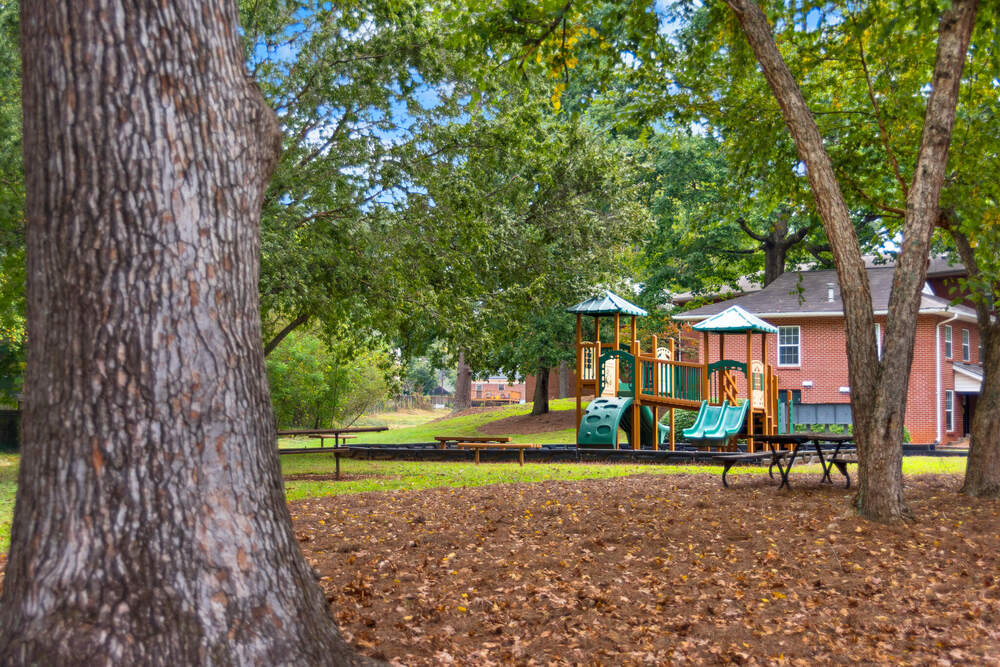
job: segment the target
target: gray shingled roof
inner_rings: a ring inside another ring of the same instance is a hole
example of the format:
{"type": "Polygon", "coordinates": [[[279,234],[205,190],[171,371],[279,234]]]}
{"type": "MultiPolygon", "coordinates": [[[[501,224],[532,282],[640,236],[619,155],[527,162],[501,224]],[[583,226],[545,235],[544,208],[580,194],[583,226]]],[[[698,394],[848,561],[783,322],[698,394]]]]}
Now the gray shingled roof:
{"type": "Polygon", "coordinates": [[[982,381],[984,374],[984,369],[978,365],[955,362],[953,365],[954,369],[964,373],[977,379],[982,381]]]}
{"type": "MultiPolygon", "coordinates": [[[[843,308],[836,271],[827,271],[787,272],[762,290],[697,308],[674,316],[674,319],[698,321],[719,313],[736,304],[759,317],[789,317],[799,315],[843,315],[843,308]]],[[[874,313],[879,314],[887,312],[894,267],[873,268],[867,269],[871,290],[874,313]]],[[[920,312],[934,312],[958,314],[960,318],[975,321],[975,311],[966,307],[949,305],[950,300],[924,293],[921,301],[920,312]]]]}
{"type": "Polygon", "coordinates": [[[647,311],[633,304],[609,291],[605,291],[604,295],[592,298],[566,309],[570,313],[588,315],[612,315],[617,313],[626,315],[643,316],[648,315],[647,311]]]}

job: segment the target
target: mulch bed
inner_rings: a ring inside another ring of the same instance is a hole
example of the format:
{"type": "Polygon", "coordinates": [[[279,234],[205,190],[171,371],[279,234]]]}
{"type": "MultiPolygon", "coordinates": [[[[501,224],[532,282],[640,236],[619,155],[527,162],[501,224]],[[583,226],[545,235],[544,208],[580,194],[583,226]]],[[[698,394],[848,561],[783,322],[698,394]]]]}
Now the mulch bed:
{"type": "Polygon", "coordinates": [[[308,560],[315,566],[344,636],[364,653],[402,664],[690,663],[811,664],[815,663],[1000,664],[1000,503],[957,497],[958,477],[907,478],[909,501],[920,522],[891,528],[862,521],[847,508],[851,491],[818,484],[818,476],[795,475],[792,490],[779,492],[764,476],[737,476],[732,489],[722,490],[717,475],[641,476],[627,478],[353,495],[292,502],[296,533],[308,560]]]}
{"type": "Polygon", "coordinates": [[[563,411],[555,411],[540,415],[518,415],[486,423],[478,428],[478,432],[487,435],[505,435],[513,433],[527,434],[552,432],[576,427],[576,410],[565,410],[563,411]]]}

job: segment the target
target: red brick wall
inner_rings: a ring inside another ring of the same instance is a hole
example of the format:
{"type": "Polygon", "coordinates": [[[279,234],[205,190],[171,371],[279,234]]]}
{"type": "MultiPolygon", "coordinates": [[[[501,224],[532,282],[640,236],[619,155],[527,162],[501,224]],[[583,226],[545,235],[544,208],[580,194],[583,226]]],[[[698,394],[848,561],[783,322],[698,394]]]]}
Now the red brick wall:
{"type": "MultiPolygon", "coordinates": [[[[575,370],[571,368],[569,374],[568,394],[565,396],[559,396],[559,368],[551,368],[549,374],[548,389],[549,399],[551,400],[559,398],[574,397],[576,388],[576,377],[575,370]]],[[[525,395],[526,401],[531,402],[533,399],[537,380],[536,375],[528,375],[525,380],[525,395]]]]}
{"type": "MultiPolygon", "coordinates": [[[[810,318],[773,320],[776,326],[800,326],[800,363],[796,367],[777,366],[777,335],[768,335],[766,362],[774,366],[779,378],[779,389],[800,390],[803,403],[850,403],[850,394],[840,392],[840,387],[849,387],[844,320],[840,317],[818,317],[810,318]],[[810,382],[812,386],[803,386],[803,382],[810,382]]],[[[938,439],[936,418],[941,417],[943,443],[961,438],[962,418],[960,401],[955,400],[954,431],[944,433],[944,390],[953,389],[953,372],[950,361],[944,359],[944,333],[941,327],[941,399],[938,405],[935,368],[935,325],[945,318],[926,316],[918,319],[914,356],[907,399],[905,425],[914,443],[932,443],[938,439]]],[[[961,361],[961,328],[970,329],[970,356],[973,364],[978,360],[976,347],[978,340],[975,324],[955,321],[953,325],[953,349],[955,360],[961,361]]],[[[745,335],[726,335],[725,358],[744,362],[746,358],[745,335]]],[[[719,361],[719,335],[709,334],[710,361],[719,361]]],[[[752,336],[753,358],[760,358],[760,334],[752,336]]],[[[884,317],[877,317],[884,338],[884,317]]],[[[745,396],[745,384],[741,376],[740,393],[745,396]]]]}

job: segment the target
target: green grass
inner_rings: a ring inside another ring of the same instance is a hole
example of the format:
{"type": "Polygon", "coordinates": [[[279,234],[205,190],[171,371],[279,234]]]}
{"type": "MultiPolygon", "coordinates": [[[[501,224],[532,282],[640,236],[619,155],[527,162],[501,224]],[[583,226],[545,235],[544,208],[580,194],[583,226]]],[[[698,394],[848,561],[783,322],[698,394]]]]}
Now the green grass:
{"type": "Polygon", "coordinates": [[[394,412],[379,413],[368,415],[364,415],[355,422],[353,426],[362,427],[374,427],[385,426],[391,429],[395,429],[418,426],[447,415],[448,410],[427,410],[411,409],[394,412]]]}
{"type": "Polygon", "coordinates": [[[14,453],[0,453],[0,552],[5,552],[9,544],[9,535],[15,499],[19,459],[19,455],[14,453]]]}
{"type": "MultiPolygon", "coordinates": [[[[531,413],[532,403],[527,403],[505,407],[438,421],[428,422],[401,428],[392,428],[386,432],[360,434],[350,442],[381,444],[392,444],[432,442],[435,436],[464,435],[482,435],[478,429],[487,423],[509,417],[531,413]]],[[[512,442],[536,442],[540,444],[563,444],[575,442],[576,435],[574,427],[554,432],[530,434],[509,434],[512,442]]],[[[279,447],[319,447],[319,440],[302,438],[292,439],[284,438],[279,441],[279,447]]],[[[550,400],[550,410],[555,411],[575,410],[575,398],[550,400]]]]}
{"type": "MultiPolygon", "coordinates": [[[[289,500],[374,491],[409,490],[445,487],[473,487],[493,484],[524,483],[558,480],[567,481],[589,479],[603,479],[638,474],[719,473],[718,466],[686,465],[673,465],[526,463],[523,467],[513,463],[471,463],[392,461],[373,461],[342,459],[341,472],[348,475],[372,475],[372,477],[353,481],[286,481],[286,495],[289,500]]],[[[282,457],[283,474],[317,473],[326,475],[334,471],[334,457],[329,454],[309,454],[282,457]]],[[[732,472],[752,472],[749,467],[732,472]]]]}
{"type": "MultiPolygon", "coordinates": [[[[343,459],[342,473],[350,475],[368,475],[365,479],[339,482],[302,480],[285,482],[287,500],[376,491],[411,490],[445,487],[469,487],[493,484],[524,483],[557,480],[603,479],[638,474],[720,474],[719,466],[689,465],[646,465],[624,464],[529,463],[522,467],[514,463],[492,464],[396,461],[366,461],[343,459]]],[[[17,454],[0,453],[0,553],[8,549],[10,526],[16,492],[16,481],[19,458],[17,454]]],[[[903,459],[904,475],[964,473],[966,461],[964,457],[907,457],[903,459]]],[[[310,473],[329,474],[334,471],[334,457],[329,454],[306,454],[281,457],[282,470],[285,475],[310,473]]],[[[737,466],[729,474],[762,473],[766,468],[737,466]]],[[[819,472],[819,464],[797,467],[792,472],[819,472]]]]}

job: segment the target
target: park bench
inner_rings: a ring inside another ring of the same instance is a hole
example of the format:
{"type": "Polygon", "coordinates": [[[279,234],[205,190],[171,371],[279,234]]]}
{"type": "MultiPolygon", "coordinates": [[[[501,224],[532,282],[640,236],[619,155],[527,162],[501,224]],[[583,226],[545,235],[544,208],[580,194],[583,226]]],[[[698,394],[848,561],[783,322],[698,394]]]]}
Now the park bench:
{"type": "Polygon", "coordinates": [[[836,467],[841,474],[845,477],[845,488],[850,488],[851,484],[851,480],[848,473],[847,465],[858,465],[857,451],[840,452],[835,457],[828,459],[829,463],[836,467]]]}
{"type": "Polygon", "coordinates": [[[726,476],[732,466],[738,463],[759,463],[769,459],[768,475],[773,479],[773,469],[776,463],[790,456],[791,452],[787,450],[779,450],[775,451],[767,451],[751,453],[735,453],[715,455],[711,458],[723,464],[722,480],[724,487],[728,487],[726,476]]]}
{"type": "Polygon", "coordinates": [[[440,449],[446,449],[448,442],[479,443],[505,443],[509,442],[511,438],[506,436],[456,436],[450,435],[448,436],[435,436],[434,439],[440,444],[440,449]]]}
{"type": "Polygon", "coordinates": [[[522,467],[524,464],[524,449],[540,449],[542,445],[535,443],[512,443],[506,442],[502,443],[494,442],[482,442],[464,441],[456,443],[459,449],[474,449],[476,465],[480,463],[480,451],[484,449],[503,450],[511,450],[515,449],[519,450],[519,462],[522,467]]]}

